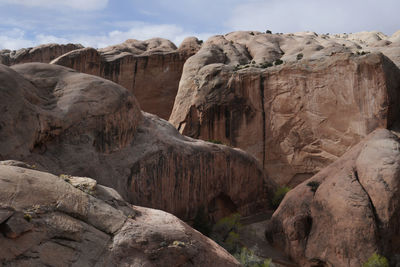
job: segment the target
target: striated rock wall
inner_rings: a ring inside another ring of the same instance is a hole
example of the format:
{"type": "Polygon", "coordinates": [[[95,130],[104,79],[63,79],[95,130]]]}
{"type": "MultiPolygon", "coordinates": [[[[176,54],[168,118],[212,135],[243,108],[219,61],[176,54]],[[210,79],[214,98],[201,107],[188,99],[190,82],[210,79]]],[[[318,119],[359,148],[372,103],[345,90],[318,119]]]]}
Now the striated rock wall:
{"type": "Polygon", "coordinates": [[[391,266],[399,265],[400,243],[400,233],[399,229],[400,221],[400,165],[400,141],[397,136],[385,129],[379,129],[372,133],[364,140],[347,152],[343,156],[313,177],[294,188],[286,195],[278,209],[274,213],[266,232],[266,236],[273,245],[282,249],[300,266],[362,266],[374,252],[386,256],[391,262],[391,266]]]}
{"type": "Polygon", "coordinates": [[[128,40],[124,43],[97,50],[90,48],[79,49],[66,54],[52,61],[52,64],[60,65],[72,68],[85,73],[99,76],[115,82],[126,88],[135,95],[144,111],[160,116],[161,118],[168,119],[170,115],[176,94],[184,63],[191,56],[200,48],[200,42],[195,38],[187,38],[178,49],[170,41],[160,38],[156,38],[145,41],[128,40]]]}
{"type": "Polygon", "coordinates": [[[202,235],[171,214],[156,210],[130,205],[113,189],[100,185],[90,178],[65,176],[64,179],[47,173],[25,168],[26,164],[19,162],[0,162],[0,246],[2,250],[0,257],[0,266],[69,266],[73,265],[86,266],[240,266],[236,259],[213,241],[202,235]]]}
{"type": "Polygon", "coordinates": [[[9,66],[23,63],[36,62],[49,63],[56,58],[70,51],[82,48],[83,46],[79,44],[46,44],[31,48],[25,48],[17,50],[0,50],[0,63],[9,66]]]}
{"type": "Polygon", "coordinates": [[[124,88],[104,79],[80,73],[61,66],[35,63],[17,65],[11,68],[0,66],[1,91],[0,116],[0,160],[12,159],[21,160],[55,174],[67,174],[92,177],[101,183],[115,189],[126,199],[135,204],[161,209],[172,213],[186,220],[192,220],[202,208],[214,220],[233,212],[239,212],[245,215],[268,207],[268,198],[275,185],[268,180],[256,159],[243,151],[182,136],[172,125],[156,116],[141,112],[133,95],[124,88]]]}
{"type": "Polygon", "coordinates": [[[400,71],[388,58],[381,54],[358,55],[351,52],[353,48],[325,40],[325,47],[317,45],[321,38],[314,35],[277,35],[243,32],[236,32],[222,36],[216,36],[209,39],[202,47],[200,51],[186,62],[170,121],[181,133],[196,138],[218,140],[246,150],[258,158],[271,178],[280,184],[294,186],[305,180],[335,160],[369,133],[379,127],[390,127],[398,117],[400,98],[400,71]],[[278,59],[286,60],[283,65],[265,66],[278,59]],[[295,55],[299,52],[303,52],[303,58],[297,59],[295,55]]]}

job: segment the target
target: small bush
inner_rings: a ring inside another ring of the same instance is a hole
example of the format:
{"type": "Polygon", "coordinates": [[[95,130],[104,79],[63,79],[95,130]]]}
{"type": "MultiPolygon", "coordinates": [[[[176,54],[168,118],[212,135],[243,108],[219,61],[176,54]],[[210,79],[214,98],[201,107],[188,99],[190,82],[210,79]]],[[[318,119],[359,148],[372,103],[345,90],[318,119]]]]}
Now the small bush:
{"type": "Polygon", "coordinates": [[[367,262],[363,264],[363,267],[389,267],[389,263],[387,259],[383,256],[380,255],[376,253],[374,253],[367,261],[367,262]]]}
{"type": "Polygon", "coordinates": [[[250,250],[243,246],[239,252],[233,255],[236,259],[240,262],[241,266],[248,267],[270,267],[272,260],[270,259],[264,260],[264,261],[255,255],[254,256],[254,252],[250,250]]]}
{"type": "Polygon", "coordinates": [[[269,30],[266,30],[267,35],[268,34],[272,34],[273,33],[269,30]]]}
{"type": "Polygon", "coordinates": [[[224,144],[221,142],[223,141],[210,139],[206,141],[208,141],[208,142],[216,144],[224,144]]]}
{"type": "Polygon", "coordinates": [[[239,231],[241,227],[240,221],[241,215],[236,213],[229,216],[221,219],[213,226],[212,231],[210,235],[211,239],[212,239],[225,249],[232,254],[237,253],[240,249],[240,245],[239,241],[240,237],[239,235],[239,231]]]}
{"type": "Polygon", "coordinates": [[[254,35],[254,32],[250,32],[250,35],[254,35]]]}
{"type": "Polygon", "coordinates": [[[28,222],[30,222],[32,220],[32,216],[29,214],[24,214],[24,219],[28,222]]]}
{"type": "Polygon", "coordinates": [[[276,59],[278,60],[275,60],[274,64],[275,66],[283,64],[283,61],[280,59],[276,59]]]}
{"type": "Polygon", "coordinates": [[[252,64],[256,64],[256,62],[254,60],[250,63],[252,64]]]}
{"type": "Polygon", "coordinates": [[[286,194],[286,193],[290,191],[290,188],[288,187],[280,187],[282,188],[278,188],[274,195],[273,199],[272,200],[272,205],[274,209],[278,208],[278,207],[286,194]]]}
{"type": "Polygon", "coordinates": [[[272,63],[268,62],[266,63],[264,63],[260,64],[261,69],[262,68],[266,68],[271,67],[274,65],[272,63]]]}
{"type": "Polygon", "coordinates": [[[319,182],[315,181],[311,181],[307,183],[307,187],[308,185],[311,189],[311,191],[315,193],[317,190],[320,184],[319,182]]]}
{"type": "Polygon", "coordinates": [[[297,60],[301,60],[303,58],[303,54],[301,53],[297,54],[297,58],[296,56],[297,60]]]}

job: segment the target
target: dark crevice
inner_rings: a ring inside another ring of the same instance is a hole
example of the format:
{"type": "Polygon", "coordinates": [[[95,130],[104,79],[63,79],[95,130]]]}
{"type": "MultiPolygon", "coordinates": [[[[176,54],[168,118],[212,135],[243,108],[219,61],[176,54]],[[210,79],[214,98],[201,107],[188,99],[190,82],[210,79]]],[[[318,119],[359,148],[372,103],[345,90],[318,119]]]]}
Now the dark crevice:
{"type": "Polygon", "coordinates": [[[136,79],[137,69],[138,61],[136,58],[135,63],[135,64],[133,76],[133,84],[132,89],[136,88],[135,87],[136,79]]]}
{"type": "Polygon", "coordinates": [[[180,130],[183,124],[187,122],[185,121],[181,121],[179,124],[178,128],[177,129],[180,133],[180,130]]]}
{"type": "Polygon", "coordinates": [[[263,169],[265,166],[266,147],[266,117],[264,103],[264,83],[265,79],[261,73],[260,78],[260,93],[261,99],[262,115],[263,133],[263,137],[262,135],[263,141],[263,152],[262,163],[263,169]]]}
{"type": "Polygon", "coordinates": [[[378,227],[381,225],[381,222],[377,214],[376,209],[367,191],[362,184],[359,179],[358,173],[357,170],[354,169],[353,172],[355,178],[367,196],[371,207],[372,213],[373,211],[374,220],[375,222],[378,227]]]}

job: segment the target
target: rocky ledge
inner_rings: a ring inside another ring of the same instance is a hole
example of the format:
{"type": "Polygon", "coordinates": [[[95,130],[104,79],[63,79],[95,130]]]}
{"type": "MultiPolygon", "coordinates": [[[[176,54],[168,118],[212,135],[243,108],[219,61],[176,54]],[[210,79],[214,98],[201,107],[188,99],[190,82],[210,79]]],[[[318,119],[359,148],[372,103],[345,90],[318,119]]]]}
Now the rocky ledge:
{"type": "Polygon", "coordinates": [[[391,261],[393,266],[398,266],[400,259],[400,140],[396,134],[384,129],[378,129],[332,164],[308,180],[299,185],[288,193],[274,214],[266,231],[266,236],[273,245],[281,249],[301,266],[362,266],[373,253],[377,253],[387,256],[391,261]]]}
{"type": "Polygon", "coordinates": [[[214,242],[194,230],[174,216],[162,211],[130,205],[113,189],[100,185],[90,178],[66,176],[58,177],[48,173],[17,166],[29,166],[22,162],[0,162],[0,266],[7,266],[239,266],[239,262],[214,242]]]}
{"type": "Polygon", "coordinates": [[[349,36],[340,36],[318,35],[314,33],[276,34],[253,32],[234,32],[224,35],[214,36],[204,43],[199,51],[186,61],[172,113],[169,121],[183,134],[196,138],[217,140],[241,148],[257,157],[273,180],[282,185],[294,186],[309,178],[323,168],[333,162],[377,127],[391,127],[400,113],[400,70],[387,56],[399,63],[397,58],[387,50],[400,50],[400,44],[394,35],[390,41],[377,44],[379,35],[371,33],[362,34],[349,36]]]}

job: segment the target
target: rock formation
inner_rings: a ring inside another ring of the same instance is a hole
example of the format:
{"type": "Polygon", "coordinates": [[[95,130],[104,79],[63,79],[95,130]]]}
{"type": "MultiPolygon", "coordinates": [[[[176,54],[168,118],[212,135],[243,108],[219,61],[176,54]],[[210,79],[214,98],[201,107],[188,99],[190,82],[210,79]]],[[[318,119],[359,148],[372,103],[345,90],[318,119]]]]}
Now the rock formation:
{"type": "Polygon", "coordinates": [[[212,219],[217,220],[221,216],[237,211],[245,215],[268,206],[267,196],[274,186],[264,175],[262,168],[255,158],[241,150],[193,139],[180,135],[172,125],[156,116],[141,112],[134,96],[124,88],[107,80],[78,72],[61,66],[37,63],[14,65],[12,69],[0,64],[0,160],[20,160],[57,175],[61,174],[92,177],[100,183],[116,189],[129,203],[166,210],[186,220],[193,219],[200,208],[209,214],[212,219]]]}
{"type": "Polygon", "coordinates": [[[265,234],[274,245],[283,249],[294,260],[301,266],[360,266],[375,252],[385,255],[392,260],[393,266],[398,266],[400,250],[400,141],[398,137],[386,129],[379,129],[370,134],[367,138],[346,153],[338,160],[311,178],[290,191],[285,197],[278,209],[274,213],[270,224],[265,234]]]}
{"type": "Polygon", "coordinates": [[[25,48],[17,50],[0,50],[0,63],[8,66],[22,63],[37,62],[48,63],[58,57],[70,51],[82,48],[82,45],[78,44],[65,44],[67,45],[59,44],[45,44],[32,48],[25,48]]]}
{"type": "MultiPolygon", "coordinates": [[[[188,59],[185,65],[170,121],[181,133],[196,138],[218,140],[246,150],[258,158],[272,179],[278,183],[294,186],[305,180],[335,160],[369,133],[378,127],[390,127],[400,113],[400,71],[392,61],[377,51],[386,52],[391,49],[396,52],[400,47],[398,40],[384,42],[379,45],[375,42],[355,41],[356,37],[367,39],[372,36],[378,37],[372,33],[336,37],[311,33],[285,34],[264,34],[257,32],[234,32],[229,34],[216,36],[209,39],[195,55],[188,59]]],[[[393,53],[388,55],[399,64],[393,53]]]]}
{"type": "Polygon", "coordinates": [[[182,72],[183,65],[188,58],[199,50],[200,46],[200,41],[193,37],[184,40],[178,50],[172,42],[160,38],[156,38],[145,41],[140,41],[131,39],[121,44],[112,46],[97,50],[90,48],[85,48],[73,51],[61,56],[51,63],[72,68],[84,73],[96,75],[118,83],[133,93],[138,100],[142,109],[147,112],[160,116],[161,118],[168,119],[171,112],[182,72]]]}
{"type": "Polygon", "coordinates": [[[76,177],[61,178],[47,173],[14,166],[22,166],[27,164],[12,162],[0,163],[0,266],[9,266],[239,266],[238,262],[222,248],[172,215],[161,211],[130,205],[113,189],[99,185],[93,179],[76,177]]]}

